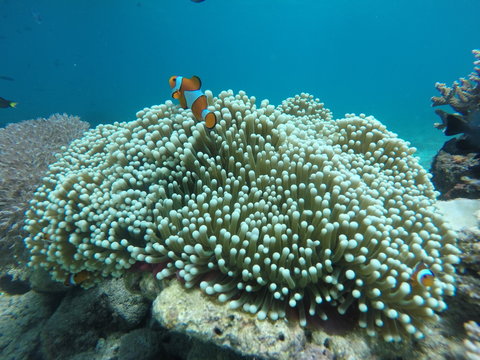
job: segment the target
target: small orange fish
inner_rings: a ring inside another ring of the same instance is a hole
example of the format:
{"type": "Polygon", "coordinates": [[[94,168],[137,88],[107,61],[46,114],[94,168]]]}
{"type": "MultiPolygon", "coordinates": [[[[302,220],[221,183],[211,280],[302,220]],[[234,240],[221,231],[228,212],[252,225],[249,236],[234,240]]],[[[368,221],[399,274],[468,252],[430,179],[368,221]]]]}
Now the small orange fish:
{"type": "Polygon", "coordinates": [[[180,76],[172,76],[169,80],[169,84],[172,89],[172,97],[179,100],[181,107],[185,109],[190,108],[198,121],[203,120],[208,129],[213,129],[217,123],[216,115],[212,111],[208,110],[207,99],[203,92],[200,90],[201,86],[201,82],[200,78],[196,76],[192,76],[192,78],[187,78],[180,76]]]}
{"type": "Polygon", "coordinates": [[[64,285],[67,286],[74,286],[79,285],[85,281],[86,280],[90,278],[91,274],[88,270],[83,270],[77,273],[73,274],[72,274],[65,280],[64,285]]]}
{"type": "Polygon", "coordinates": [[[413,283],[413,286],[418,285],[419,285],[426,288],[433,286],[435,275],[424,263],[419,263],[415,268],[412,274],[411,279],[413,283]]]}

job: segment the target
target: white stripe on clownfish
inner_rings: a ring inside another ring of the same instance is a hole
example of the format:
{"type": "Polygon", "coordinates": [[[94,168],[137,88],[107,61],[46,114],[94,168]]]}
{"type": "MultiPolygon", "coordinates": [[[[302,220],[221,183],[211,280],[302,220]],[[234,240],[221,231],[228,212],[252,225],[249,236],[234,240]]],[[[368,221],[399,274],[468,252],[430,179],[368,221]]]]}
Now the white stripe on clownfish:
{"type": "Polygon", "coordinates": [[[411,280],[413,281],[413,285],[419,285],[425,288],[428,288],[432,286],[434,282],[435,274],[422,262],[418,264],[417,265],[412,273],[411,280]]]}

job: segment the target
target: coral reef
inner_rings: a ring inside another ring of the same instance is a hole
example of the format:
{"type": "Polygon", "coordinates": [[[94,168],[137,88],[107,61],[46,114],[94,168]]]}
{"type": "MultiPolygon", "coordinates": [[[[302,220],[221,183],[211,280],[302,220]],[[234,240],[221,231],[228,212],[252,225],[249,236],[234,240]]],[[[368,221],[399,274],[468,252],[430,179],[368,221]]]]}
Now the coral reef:
{"type": "Polygon", "coordinates": [[[447,308],[442,296],[454,294],[454,265],[458,260],[455,236],[435,209],[435,192],[426,172],[412,155],[416,151],[372,117],[348,115],[343,119],[331,120],[331,113],[316,99],[306,94],[287,99],[277,109],[264,100],[257,106],[255,98],[229,91],[215,98],[207,91],[212,110],[216,111],[220,123],[210,132],[192,118],[190,111],[180,109],[169,102],[139,111],[136,121],[99,126],[71,144],[50,170],[31,202],[26,228],[30,235],[25,241],[31,253],[30,265],[47,269],[55,280],[64,281],[72,274],[86,271],[89,275],[81,285],[88,287],[108,276],[120,277],[137,262],[156,264],[163,269],[156,275],[160,280],[174,275],[188,288],[196,287],[230,306],[254,314],[260,319],[297,318],[302,326],[313,318],[327,319],[332,310],[341,314],[353,312],[359,326],[372,336],[379,334],[386,340],[400,340],[403,333],[421,338],[428,321],[437,319],[436,313],[447,308]],[[411,281],[412,275],[418,263],[424,263],[438,275],[432,287],[426,288],[411,281]]]}
{"type": "Polygon", "coordinates": [[[432,166],[433,182],[442,195],[442,199],[451,199],[456,197],[479,198],[480,193],[480,74],[480,50],[472,50],[476,59],[474,71],[466,78],[462,78],[449,87],[442,83],[435,84],[442,96],[432,97],[432,106],[450,105],[457,113],[451,114],[441,110],[435,110],[443,122],[434,124],[437,128],[442,129],[447,136],[459,134],[463,134],[446,142],[434,159],[432,166]]]}
{"type": "Polygon", "coordinates": [[[458,83],[456,80],[450,88],[443,83],[436,83],[435,86],[441,94],[441,96],[432,97],[432,106],[450,105],[456,112],[466,116],[474,111],[479,109],[480,97],[480,50],[471,50],[476,59],[474,63],[475,67],[473,72],[469,75],[468,79],[464,78],[460,78],[458,83]]]}
{"type": "Polygon", "coordinates": [[[0,129],[0,259],[0,267],[3,268],[13,263],[15,259],[24,258],[23,238],[27,235],[23,229],[24,223],[24,214],[36,188],[41,184],[41,179],[46,173],[49,165],[55,161],[55,155],[60,152],[63,146],[67,146],[72,140],[81,136],[89,127],[88,123],[82,121],[77,117],[64,114],[54,114],[47,119],[41,118],[8,125],[7,127],[0,129]]]}
{"type": "Polygon", "coordinates": [[[476,151],[480,150],[479,139],[480,141],[480,50],[472,50],[476,60],[474,63],[474,72],[471,73],[468,78],[461,78],[453,83],[452,88],[443,83],[436,83],[435,86],[442,96],[432,97],[432,106],[450,105],[454,110],[461,114],[450,114],[442,110],[435,110],[443,122],[435,124],[436,128],[443,129],[446,135],[464,134],[459,145],[466,148],[476,149],[476,151]]]}
{"type": "Polygon", "coordinates": [[[480,156],[476,153],[465,153],[456,151],[456,139],[451,139],[443,145],[442,149],[436,154],[432,163],[431,171],[433,175],[432,180],[436,188],[441,194],[439,198],[443,200],[448,200],[458,198],[465,198],[476,199],[480,198],[480,168],[480,156]],[[478,184],[474,181],[468,181],[468,179],[477,179],[478,184]]]}

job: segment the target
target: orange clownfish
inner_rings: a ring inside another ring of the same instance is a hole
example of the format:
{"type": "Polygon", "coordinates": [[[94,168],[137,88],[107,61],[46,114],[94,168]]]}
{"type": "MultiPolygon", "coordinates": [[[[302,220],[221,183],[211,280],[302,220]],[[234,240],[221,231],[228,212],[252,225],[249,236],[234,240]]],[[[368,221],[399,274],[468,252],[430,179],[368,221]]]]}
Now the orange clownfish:
{"type": "Polygon", "coordinates": [[[65,280],[64,285],[67,286],[74,286],[79,285],[85,281],[86,280],[90,278],[91,274],[88,270],[83,270],[77,273],[73,274],[72,274],[65,280]]]}
{"type": "Polygon", "coordinates": [[[208,110],[207,99],[203,92],[200,90],[201,86],[201,82],[200,78],[196,76],[192,76],[192,78],[188,78],[180,76],[172,76],[169,80],[170,87],[172,88],[172,97],[179,100],[181,107],[185,109],[189,108],[192,110],[193,114],[198,121],[204,120],[207,128],[210,129],[214,128],[217,123],[216,115],[212,111],[208,110]]]}
{"type": "Polygon", "coordinates": [[[419,263],[414,270],[411,277],[414,286],[418,284],[419,285],[424,287],[427,288],[431,287],[433,285],[435,276],[433,272],[423,263],[419,263]]]}

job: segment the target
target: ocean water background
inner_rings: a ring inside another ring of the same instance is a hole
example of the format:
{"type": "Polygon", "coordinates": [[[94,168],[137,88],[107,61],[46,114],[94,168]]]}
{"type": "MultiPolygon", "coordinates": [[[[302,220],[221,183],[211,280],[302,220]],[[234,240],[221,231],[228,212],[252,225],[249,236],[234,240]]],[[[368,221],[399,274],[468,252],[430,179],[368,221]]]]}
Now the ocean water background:
{"type": "Polygon", "coordinates": [[[243,90],[260,100],[266,98],[276,105],[286,98],[301,92],[308,92],[321,99],[338,119],[349,113],[373,115],[395,132],[418,148],[423,164],[428,167],[432,157],[447,138],[432,126],[438,120],[430,105],[430,97],[436,95],[435,81],[450,83],[472,71],[472,49],[480,47],[479,0],[366,1],[278,0],[207,0],[200,4],[187,0],[68,0],[0,0],[0,75],[11,77],[14,81],[0,80],[0,96],[20,102],[17,109],[0,109],[0,125],[62,112],[78,115],[93,125],[134,119],[138,110],[170,99],[168,80],[171,75],[201,76],[205,89],[211,89],[215,95],[225,89],[243,90]]]}

